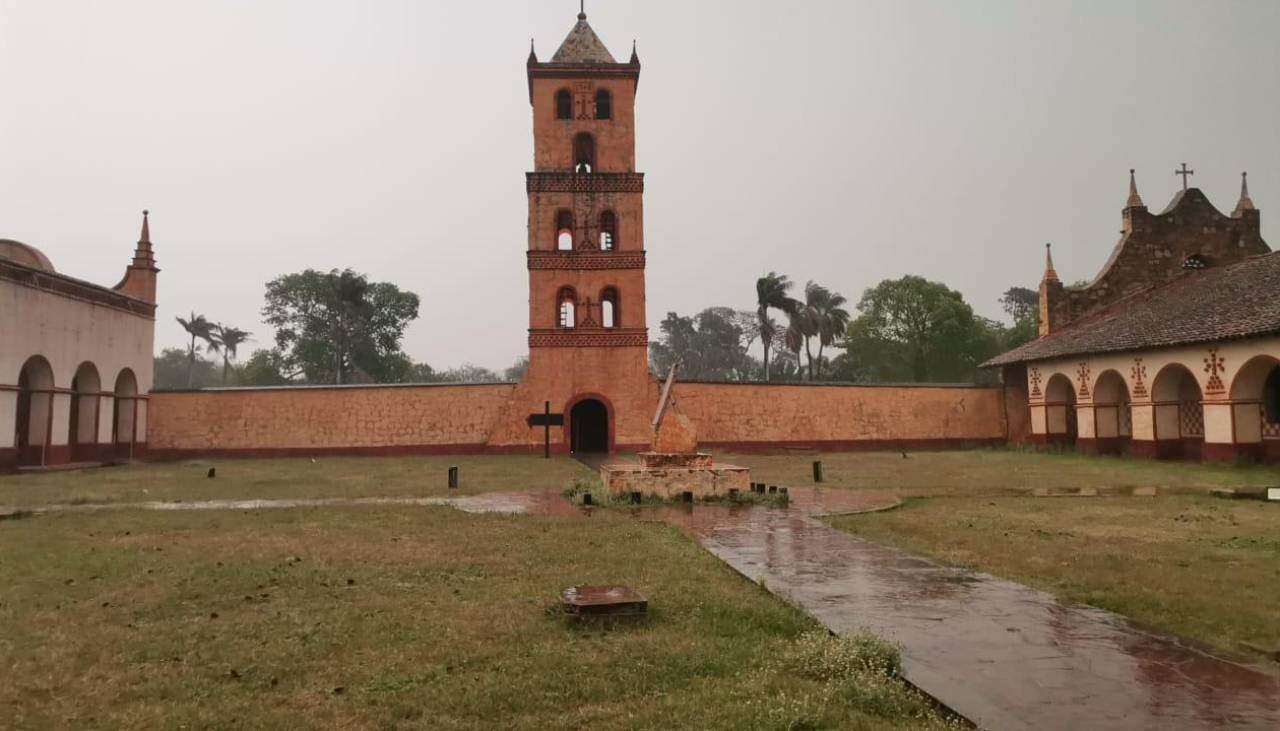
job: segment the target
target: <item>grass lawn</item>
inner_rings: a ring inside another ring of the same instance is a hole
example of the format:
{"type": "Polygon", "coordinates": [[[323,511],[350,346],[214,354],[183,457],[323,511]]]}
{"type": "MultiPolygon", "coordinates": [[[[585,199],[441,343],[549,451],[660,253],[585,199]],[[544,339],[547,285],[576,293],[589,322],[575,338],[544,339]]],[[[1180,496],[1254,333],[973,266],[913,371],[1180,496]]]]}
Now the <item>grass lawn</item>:
{"type": "Polygon", "coordinates": [[[1201,491],[1210,487],[1280,485],[1280,470],[1262,467],[1161,462],[1150,460],[990,449],[986,450],[935,452],[910,452],[905,460],[899,452],[855,452],[803,455],[715,454],[716,460],[751,467],[753,480],[782,485],[812,485],[811,461],[823,460],[826,486],[890,490],[902,496],[992,496],[1021,494],[1040,487],[1123,487],[1156,486],[1167,489],[1201,491]]]}
{"type": "MultiPolygon", "coordinates": [[[[93,514],[57,513],[0,522],[0,726],[12,728],[677,729],[885,729],[942,727],[923,703],[880,673],[847,674],[850,649],[815,631],[816,623],[740,577],[670,527],[607,513],[575,519],[465,515],[445,508],[372,507],[166,513],[129,510],[93,514]],[[653,610],[646,625],[609,630],[570,628],[554,609],[560,590],[575,583],[625,583],[648,595],[653,610]]],[[[317,470],[317,482],[338,490],[359,471],[344,462],[345,479],[317,470]]],[[[111,481],[144,471],[106,470],[94,474],[111,481]]],[[[270,463],[255,467],[263,484],[272,484],[270,463]]]]}
{"type": "Polygon", "coordinates": [[[60,503],[94,503],[187,500],[358,497],[407,497],[440,496],[447,494],[447,469],[455,464],[460,470],[460,494],[545,488],[561,489],[578,476],[591,474],[581,463],[566,457],[543,458],[531,456],[446,456],[401,458],[349,458],[203,461],[130,465],[89,470],[0,475],[0,506],[31,506],[60,503]],[[209,466],[217,469],[216,478],[207,479],[209,466]]]}
{"type": "Polygon", "coordinates": [[[1271,647],[1280,646],[1280,505],[1249,501],[1227,501],[1193,493],[1149,498],[938,497],[909,499],[903,507],[886,513],[836,518],[834,526],[872,540],[897,545],[958,565],[1012,579],[1073,600],[1112,610],[1146,624],[1236,651],[1241,640],[1271,647]]]}

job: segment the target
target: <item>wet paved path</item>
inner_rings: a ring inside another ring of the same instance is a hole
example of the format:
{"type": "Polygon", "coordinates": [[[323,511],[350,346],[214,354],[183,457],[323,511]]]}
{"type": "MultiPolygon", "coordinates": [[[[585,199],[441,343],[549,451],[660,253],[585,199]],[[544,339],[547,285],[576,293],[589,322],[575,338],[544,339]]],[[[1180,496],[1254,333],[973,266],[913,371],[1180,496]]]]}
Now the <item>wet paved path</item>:
{"type": "MultiPolygon", "coordinates": [[[[741,573],[799,606],[836,633],[865,628],[902,645],[905,674],[912,683],[983,728],[1004,730],[1215,729],[1280,729],[1280,674],[1234,661],[1177,638],[1137,628],[1118,615],[1056,600],[1047,594],[984,574],[948,568],[907,552],[855,538],[828,526],[814,516],[879,509],[897,504],[894,496],[875,492],[796,488],[790,509],[708,505],[634,509],[637,519],[665,521],[682,527],[710,552],[741,573]]],[[[108,510],[112,509],[199,510],[380,505],[448,505],[464,511],[571,516],[582,513],[551,490],[442,498],[251,500],[34,507],[31,512],[108,510]]]]}

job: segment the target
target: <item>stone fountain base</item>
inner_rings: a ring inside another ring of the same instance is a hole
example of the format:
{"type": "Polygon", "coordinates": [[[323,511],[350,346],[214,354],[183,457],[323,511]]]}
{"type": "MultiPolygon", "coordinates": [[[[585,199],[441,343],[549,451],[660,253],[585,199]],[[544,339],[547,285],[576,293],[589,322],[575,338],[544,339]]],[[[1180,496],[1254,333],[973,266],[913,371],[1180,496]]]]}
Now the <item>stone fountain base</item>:
{"type": "Polygon", "coordinates": [[[642,452],[640,463],[605,464],[601,469],[601,477],[606,489],[613,494],[623,495],[635,492],[666,498],[678,498],[685,492],[692,492],[696,499],[714,496],[727,496],[732,488],[745,495],[749,490],[750,484],[748,468],[725,464],[714,465],[711,454],[696,453],[642,452]]]}

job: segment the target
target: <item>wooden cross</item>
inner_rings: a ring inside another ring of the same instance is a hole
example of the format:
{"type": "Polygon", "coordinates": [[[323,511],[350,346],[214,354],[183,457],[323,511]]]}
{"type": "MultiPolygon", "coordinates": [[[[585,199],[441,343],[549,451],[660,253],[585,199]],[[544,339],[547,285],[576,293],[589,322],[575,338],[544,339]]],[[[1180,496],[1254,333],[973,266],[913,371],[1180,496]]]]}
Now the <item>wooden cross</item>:
{"type": "Polygon", "coordinates": [[[1185,162],[1181,164],[1181,170],[1176,170],[1174,175],[1180,175],[1183,179],[1184,192],[1186,192],[1188,188],[1188,177],[1194,174],[1195,170],[1189,170],[1185,162]]]}

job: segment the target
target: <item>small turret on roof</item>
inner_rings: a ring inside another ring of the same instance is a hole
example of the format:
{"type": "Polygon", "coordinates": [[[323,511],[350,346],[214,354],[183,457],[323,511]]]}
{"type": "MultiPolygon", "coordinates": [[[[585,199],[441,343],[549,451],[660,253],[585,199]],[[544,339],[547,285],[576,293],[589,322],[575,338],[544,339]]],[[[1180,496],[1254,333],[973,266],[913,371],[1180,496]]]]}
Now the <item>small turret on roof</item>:
{"type": "Polygon", "coordinates": [[[1046,268],[1043,276],[1042,281],[1047,282],[1061,282],[1055,269],[1052,257],[1051,247],[1052,243],[1046,243],[1046,268]]]}
{"type": "Polygon", "coordinates": [[[1253,202],[1250,197],[1247,185],[1247,172],[1242,172],[1242,181],[1240,198],[1232,214],[1232,218],[1239,218],[1247,211],[1252,211],[1257,210],[1253,202]]]}
{"type": "Polygon", "coordinates": [[[1136,186],[1135,169],[1130,169],[1129,194],[1126,204],[1126,208],[1145,208],[1145,204],[1138,192],[1136,186]]]}

